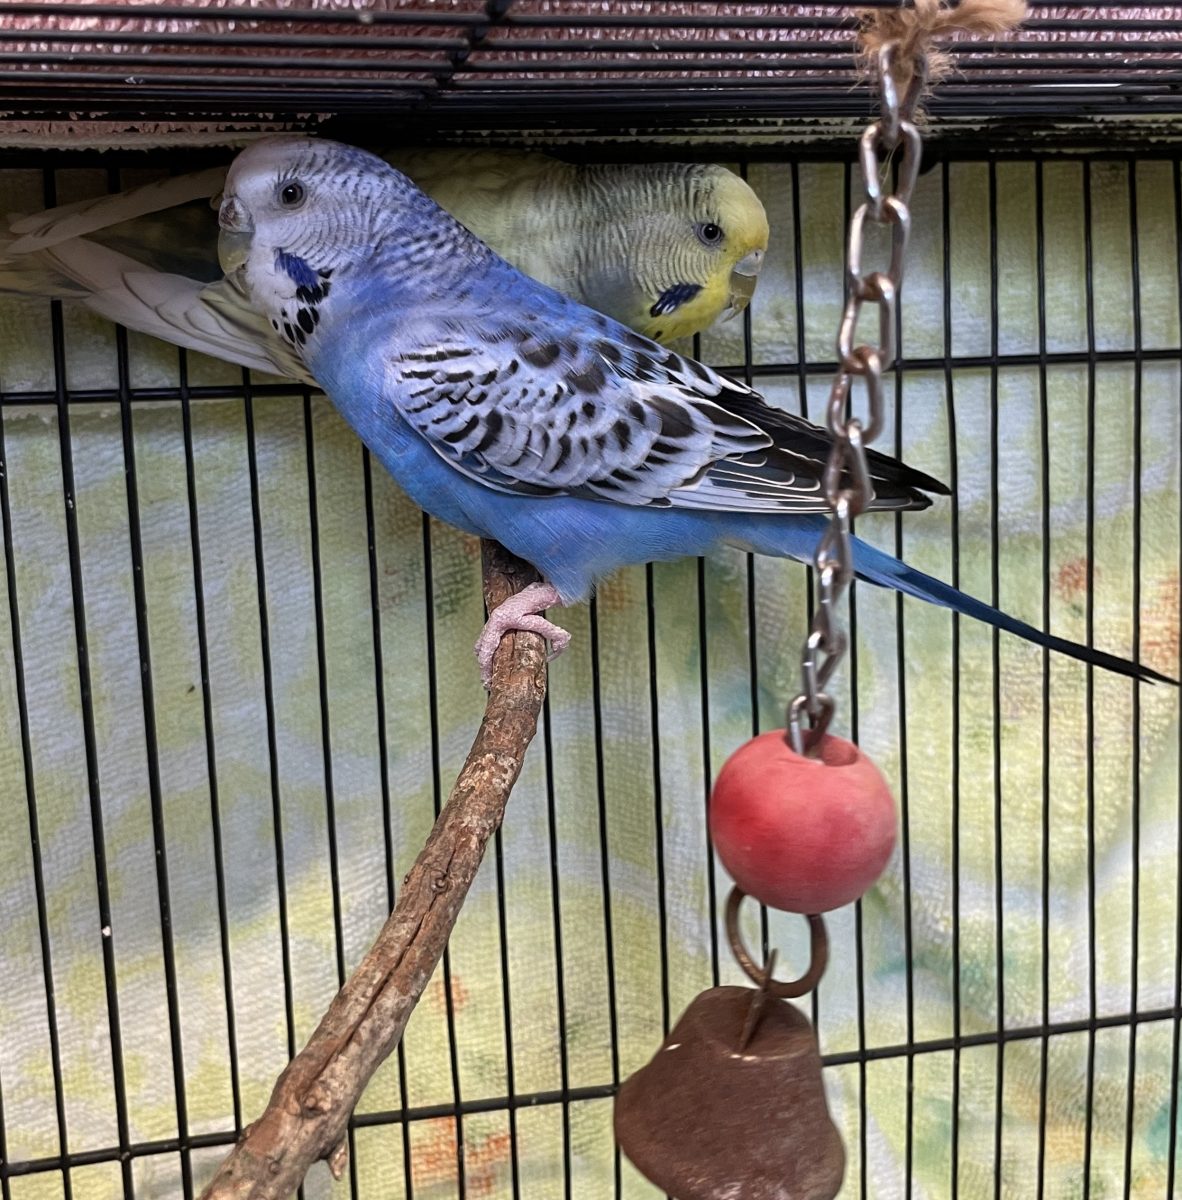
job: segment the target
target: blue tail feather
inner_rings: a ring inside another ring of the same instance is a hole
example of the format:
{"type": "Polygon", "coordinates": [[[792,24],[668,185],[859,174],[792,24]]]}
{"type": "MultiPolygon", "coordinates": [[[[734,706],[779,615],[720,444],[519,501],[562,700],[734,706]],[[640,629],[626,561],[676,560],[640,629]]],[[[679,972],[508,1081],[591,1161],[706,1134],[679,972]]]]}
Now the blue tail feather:
{"type": "Polygon", "coordinates": [[[1018,636],[1035,644],[1084,662],[1134,679],[1177,685],[1177,681],[1140,664],[1045,632],[956,589],[950,585],[913,568],[898,559],[855,538],[854,566],[859,578],[952,610],[1018,636]]]}

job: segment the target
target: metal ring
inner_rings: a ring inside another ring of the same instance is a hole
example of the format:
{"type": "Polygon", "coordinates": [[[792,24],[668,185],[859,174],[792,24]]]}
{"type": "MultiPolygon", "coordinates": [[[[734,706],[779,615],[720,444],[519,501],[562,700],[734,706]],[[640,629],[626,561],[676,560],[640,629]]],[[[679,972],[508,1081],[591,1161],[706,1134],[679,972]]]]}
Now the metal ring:
{"type": "Polygon", "coordinates": [[[910,233],[910,212],[905,202],[898,195],[891,195],[881,200],[881,215],[874,215],[870,201],[861,204],[851,217],[847,240],[847,286],[864,298],[871,298],[862,286],[867,278],[862,272],[862,258],[865,236],[866,219],[891,229],[891,250],[888,274],[897,287],[901,287],[907,246],[910,233]]]}
{"type": "MultiPolygon", "coordinates": [[[[832,630],[833,643],[827,644],[821,631],[815,629],[806,640],[802,654],[802,666],[803,684],[806,696],[819,696],[825,694],[825,689],[837,665],[846,652],[847,646],[845,635],[839,630],[832,630]]],[[[808,703],[806,698],[805,707],[808,712],[808,703]]]]}
{"type": "Polygon", "coordinates": [[[878,346],[865,346],[866,351],[879,350],[884,370],[892,365],[894,358],[895,315],[897,299],[897,289],[893,280],[884,272],[874,272],[858,279],[856,288],[847,287],[847,298],[837,337],[837,355],[841,370],[848,373],[858,373],[858,365],[854,349],[861,351],[863,347],[855,347],[854,342],[859,316],[864,304],[873,304],[879,311],[879,325],[878,346]]]}
{"type": "Polygon", "coordinates": [[[899,160],[894,195],[902,203],[909,204],[918,175],[922,156],[922,138],[917,128],[910,120],[902,120],[899,127],[900,137],[895,148],[890,150],[880,159],[878,151],[885,148],[881,121],[875,121],[865,128],[859,142],[859,158],[864,193],[873,219],[880,222],[886,219],[883,212],[886,196],[886,176],[896,150],[902,145],[902,155],[899,160]]]}
{"type": "Polygon", "coordinates": [[[872,214],[876,221],[881,216],[883,196],[879,160],[877,154],[881,133],[879,124],[875,122],[866,127],[859,142],[859,153],[864,192],[872,214]]]}
{"type": "Polygon", "coordinates": [[[826,416],[827,426],[834,439],[843,437],[847,414],[846,409],[852,385],[853,373],[840,369],[835,377],[826,406],[826,416]]]}
{"type": "Polygon", "coordinates": [[[894,64],[898,43],[893,41],[884,44],[879,50],[878,67],[880,102],[880,119],[884,144],[892,150],[898,140],[900,116],[898,95],[894,75],[894,64]]]}
{"type": "Polygon", "coordinates": [[[806,693],[798,694],[790,703],[787,710],[787,731],[789,744],[795,753],[804,757],[819,738],[825,734],[832,720],[836,705],[830,693],[820,692],[810,696],[806,693]],[[801,728],[801,712],[806,712],[810,718],[810,728],[806,731],[801,728]]]}
{"type": "Polygon", "coordinates": [[[913,60],[912,67],[913,73],[901,105],[901,117],[906,120],[910,120],[913,116],[920,97],[927,84],[930,64],[927,55],[923,53],[918,53],[913,60]]]}
{"type": "Polygon", "coordinates": [[[882,352],[875,347],[860,345],[852,348],[849,361],[842,365],[827,403],[826,423],[835,439],[848,438],[846,404],[849,400],[854,376],[865,380],[867,395],[867,418],[862,424],[862,442],[864,447],[881,435],[884,421],[884,406],[882,380],[884,366],[882,352]],[[840,389],[837,381],[841,381],[840,389]]]}
{"type": "Polygon", "coordinates": [[[766,971],[757,965],[745,947],[739,927],[739,911],[746,894],[736,886],[731,891],[726,904],[726,929],[729,942],[736,959],[746,975],[762,989],[779,998],[787,999],[800,997],[817,986],[827,965],[829,948],[826,929],[822,917],[817,914],[805,914],[810,926],[810,962],[807,972],[796,980],[783,982],[771,979],[766,971]]]}
{"type": "Polygon", "coordinates": [[[831,507],[835,507],[841,497],[845,496],[851,516],[858,516],[871,503],[875,496],[862,437],[860,423],[856,418],[846,424],[846,441],[834,443],[840,452],[830,455],[822,476],[823,489],[831,507]],[[844,486],[847,473],[851,481],[851,487],[844,486]]]}
{"type": "Polygon", "coordinates": [[[894,195],[905,204],[909,205],[914,187],[917,180],[922,158],[922,138],[916,126],[908,120],[903,120],[900,125],[904,149],[899,168],[894,195]]]}
{"type": "MultiPolygon", "coordinates": [[[[854,575],[854,567],[851,546],[849,540],[848,515],[831,520],[822,536],[815,553],[815,566],[818,572],[822,572],[827,567],[835,568],[837,586],[842,589],[854,575]]],[[[849,495],[843,490],[838,493],[834,507],[844,500],[848,509],[849,495]]]]}

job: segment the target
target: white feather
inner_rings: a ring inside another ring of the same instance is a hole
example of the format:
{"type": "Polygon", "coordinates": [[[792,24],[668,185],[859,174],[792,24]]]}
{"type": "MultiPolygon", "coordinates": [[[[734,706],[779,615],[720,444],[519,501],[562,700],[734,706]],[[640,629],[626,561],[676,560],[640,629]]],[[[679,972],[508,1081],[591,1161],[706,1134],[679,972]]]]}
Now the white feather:
{"type": "Polygon", "coordinates": [[[209,286],[183,276],[148,270],[135,260],[83,238],[75,238],[57,248],[38,252],[47,263],[69,274],[83,290],[83,304],[105,318],[181,346],[252,369],[313,382],[293,352],[275,336],[264,318],[249,307],[244,296],[227,280],[209,286]]]}
{"type": "Polygon", "coordinates": [[[73,203],[14,220],[9,231],[17,237],[5,248],[9,255],[24,255],[48,248],[77,237],[82,237],[141,216],[170,208],[199,199],[208,199],[222,189],[227,168],[215,167],[200,172],[168,178],[126,191],[73,203]]]}

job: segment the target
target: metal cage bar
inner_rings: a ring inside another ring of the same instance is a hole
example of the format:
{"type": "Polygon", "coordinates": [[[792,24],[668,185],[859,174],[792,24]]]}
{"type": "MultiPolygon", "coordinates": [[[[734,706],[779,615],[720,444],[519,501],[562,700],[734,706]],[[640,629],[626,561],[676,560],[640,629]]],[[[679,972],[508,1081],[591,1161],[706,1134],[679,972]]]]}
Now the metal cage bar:
{"type": "MultiPolygon", "coordinates": [[[[194,452],[192,413],[211,400],[233,400],[242,406],[266,727],[277,909],[281,948],[283,1036],[289,1054],[297,1047],[298,1031],[284,825],[295,819],[282,792],[258,405],[288,396],[299,411],[308,502],[314,635],[308,651],[315,681],[332,907],[331,961],[338,979],[347,967],[334,809],[333,699],[328,685],[323,567],[313,398],[287,385],[257,385],[246,375],[239,386],[190,385],[186,358],[182,353],[179,385],[137,387],[132,382],[134,348],[122,332],[117,336],[117,385],[74,390],[60,305],[52,311],[54,383],[52,389],[6,392],[0,396],[0,519],[5,537],[8,619],[15,650],[12,663],[26,791],[24,796],[47,1003],[57,1153],[10,1161],[0,1109],[0,1195],[10,1195],[12,1180],[59,1173],[65,1195],[71,1196],[71,1173],[98,1164],[118,1164],[125,1195],[133,1195],[133,1164],[137,1159],[176,1154],[182,1170],[183,1195],[193,1195],[190,1159],[194,1151],[231,1144],[242,1128],[241,1031],[236,1023],[230,916],[222,848],[204,569],[198,504],[200,466],[194,452]],[[134,431],[138,415],[160,400],[175,404],[182,423],[177,456],[182,457],[200,665],[201,735],[208,764],[218,913],[217,951],[224,993],[231,1106],[223,1128],[195,1131],[187,1121],[185,1062],[175,995],[180,985],[170,947],[170,898],[155,733],[147,732],[153,836],[160,865],[156,885],[176,1104],[177,1136],[138,1141],[130,1135],[127,1084],[121,1062],[119,991],[121,991],[111,939],[102,944],[117,1141],[80,1150],[70,1134],[54,1004],[53,949],[39,849],[37,791],[23,680],[29,665],[22,654],[17,556],[10,505],[5,415],[32,407],[57,414],[100,922],[110,922],[103,863],[101,765],[97,760],[88,674],[87,600],[72,477],[71,413],[108,404],[117,414],[126,476],[133,616],[142,677],[142,719],[151,730],[156,703],[146,614],[149,603],[141,581],[143,513],[137,483],[134,431]]],[[[1127,1086],[1124,1094],[1126,1143],[1120,1165],[1126,1195],[1133,1195],[1132,1133],[1139,1119],[1133,1091],[1139,1031],[1170,1025],[1175,1068],[1182,1020],[1182,924],[1174,945],[1175,992],[1172,1006],[1141,1007],[1137,926],[1141,885],[1141,759],[1135,751],[1130,781],[1132,921],[1128,1005],[1109,1011],[1098,998],[1099,963],[1096,953],[1095,764],[1089,760],[1088,775],[1089,998],[1086,1016],[1051,1019],[1050,950],[1051,656],[1041,661],[1040,1020],[1015,1025],[1006,1019],[1006,949],[1008,883],[1001,847],[1005,831],[1000,710],[1002,704],[1002,656],[993,636],[989,686],[992,708],[996,1021],[990,1029],[966,1031],[961,1021],[961,733],[963,717],[961,621],[951,618],[949,696],[952,704],[950,827],[952,831],[950,1032],[930,1037],[916,1029],[909,714],[915,717],[916,685],[907,677],[912,608],[894,602],[896,702],[903,807],[902,955],[906,961],[903,1038],[879,1042],[868,1032],[867,1010],[874,1002],[864,974],[865,915],[860,904],[854,918],[856,1036],[855,1045],[826,1051],[829,1071],[856,1067],[859,1083],[853,1121],[859,1195],[868,1196],[874,1164],[868,1131],[873,1097],[881,1086],[871,1068],[898,1064],[906,1082],[903,1161],[909,1164],[914,1153],[915,1115],[911,1094],[917,1071],[925,1060],[948,1059],[951,1085],[949,1096],[956,1115],[964,1104],[962,1055],[980,1049],[996,1056],[993,1146],[999,1163],[1005,1150],[1006,1054],[1020,1044],[1038,1043],[1042,1073],[1037,1136],[1039,1195],[1044,1193],[1048,1055],[1058,1040],[1080,1035],[1087,1040],[1089,1086],[1094,1078],[1097,1035],[1107,1031],[1127,1032],[1127,1086]]],[[[1093,246],[1094,162],[1087,159],[1080,174],[1088,278],[1086,344],[1080,350],[1048,350],[1046,268],[1045,157],[1031,158],[1034,188],[1036,348],[1032,351],[1002,352],[999,307],[999,236],[997,162],[987,162],[990,340],[985,353],[953,344],[951,164],[938,165],[941,353],[901,359],[896,373],[896,450],[903,451],[908,381],[922,372],[943,378],[950,444],[951,579],[960,583],[961,515],[957,503],[956,388],[962,371],[988,371],[991,409],[990,518],[992,599],[1000,597],[998,380],[1016,368],[1036,372],[1042,493],[1039,501],[1042,538],[1039,606],[1044,624],[1051,624],[1049,372],[1056,368],[1081,367],[1087,380],[1087,544],[1095,545],[1096,374],[1104,367],[1126,366],[1133,374],[1134,545],[1142,527],[1143,372],[1150,365],[1182,366],[1182,345],[1146,347],[1141,336],[1137,162],[1126,162],[1124,186],[1129,209],[1134,336],[1127,347],[1097,345],[1093,246]]],[[[398,1062],[398,1107],[357,1113],[352,1131],[397,1127],[403,1146],[404,1185],[408,1197],[415,1193],[411,1129],[439,1120],[503,1113],[509,1133],[508,1195],[526,1194],[520,1167],[519,1122],[528,1111],[556,1109],[561,1122],[565,1194],[573,1195],[572,1108],[611,1098],[627,1065],[620,1059],[620,1001],[615,956],[622,929],[616,908],[619,880],[611,852],[612,814],[604,770],[609,699],[599,659],[605,647],[603,606],[591,608],[589,627],[594,785],[589,787],[597,828],[597,884],[602,889],[602,935],[606,955],[607,1070],[600,1079],[579,1080],[572,1073],[565,1036],[556,1049],[558,1088],[522,1089],[515,1064],[514,1016],[526,1002],[512,984],[507,849],[499,839],[491,869],[496,905],[498,1001],[506,1066],[505,1094],[474,1094],[463,1078],[462,1027],[452,999],[453,960],[444,963],[444,1020],[450,1102],[415,1103],[407,1090],[407,1063],[401,1048],[398,1062]]],[[[677,1015],[670,976],[673,933],[664,820],[671,803],[700,805],[694,797],[670,796],[663,782],[661,731],[666,722],[658,669],[657,577],[652,567],[645,569],[643,592],[658,987],[650,998],[663,1031],[677,1015]]],[[[395,891],[397,849],[391,837],[391,810],[398,802],[389,779],[385,661],[390,651],[382,637],[380,525],[370,456],[361,455],[378,738],[383,886],[387,904],[395,891]]],[[[790,156],[787,169],[792,201],[793,273],[788,286],[795,312],[795,355],[789,361],[760,361],[749,323],[743,332],[743,361],[724,368],[749,378],[794,380],[800,407],[807,410],[806,384],[834,365],[807,357],[800,164],[807,156],[790,156]]],[[[553,712],[548,704],[540,740],[550,910],[542,919],[552,932],[558,1027],[565,1035],[570,1014],[564,953],[564,866],[553,712]]],[[[439,587],[432,565],[433,526],[424,518],[424,638],[422,650],[431,732],[431,797],[436,812],[442,796],[445,749],[440,727],[440,646],[436,624],[439,587]]],[[[699,564],[695,576],[699,744],[684,746],[686,757],[701,755],[703,780],[717,764],[717,701],[709,662],[714,632],[708,619],[711,575],[699,564]]],[[[762,589],[749,560],[746,562],[745,693],[751,728],[760,727],[762,647],[756,593],[762,589]]],[[[869,686],[856,653],[862,615],[861,591],[851,594],[852,663],[850,722],[856,736],[863,726],[869,686]]],[[[705,894],[711,911],[705,929],[710,976],[722,978],[717,945],[715,863],[705,863],[705,894]]],[[[957,1196],[963,1151],[956,1118],[952,1124],[950,1195],[957,1196]]],[[[1175,228],[1182,226],[1182,171],[1176,158],[1165,158],[1172,170],[1175,228]]],[[[1176,1156],[1177,1070],[1171,1095],[1169,1161],[1171,1190],[1176,1156]]],[[[1085,708],[1089,743],[1098,718],[1091,671],[1085,708]]],[[[466,1186],[463,1136],[456,1136],[455,1158],[460,1195],[466,1186]]],[[[1087,580],[1087,637],[1095,636],[1094,579],[1087,580]]],[[[1129,717],[1135,742],[1142,713],[1135,688],[1129,717]]],[[[1134,611],[1140,601],[1142,561],[1134,552],[1134,611]]],[[[830,1016],[816,999],[813,1014],[824,1039],[830,1016]]],[[[55,198],[53,169],[45,169],[45,200],[55,198]]],[[[896,550],[907,549],[901,522],[892,531],[896,550]]],[[[622,1190],[620,1157],[613,1156],[616,1195],[622,1190]]],[[[1142,653],[1143,630],[1134,622],[1134,654],[1142,653]]],[[[1094,1149],[1085,1137],[1085,1178],[1094,1149]]],[[[847,205],[850,174],[842,172],[847,205]]],[[[1182,265],[1179,266],[1178,295],[1182,295],[1182,265]]]]}

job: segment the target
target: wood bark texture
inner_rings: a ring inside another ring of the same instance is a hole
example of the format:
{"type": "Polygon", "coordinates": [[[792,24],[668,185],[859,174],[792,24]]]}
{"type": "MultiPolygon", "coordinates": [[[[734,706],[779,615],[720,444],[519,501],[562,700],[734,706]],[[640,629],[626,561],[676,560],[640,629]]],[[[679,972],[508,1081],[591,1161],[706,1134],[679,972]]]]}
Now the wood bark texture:
{"type": "MultiPolygon", "coordinates": [[[[347,1164],[347,1124],[371,1076],[399,1042],[408,1019],[439,962],[487,844],[502,822],[505,806],[536,730],[545,690],[545,642],[536,634],[516,633],[504,638],[494,660],[492,685],[484,717],[461,772],[374,945],[338,993],[306,1046],[280,1075],[264,1113],[247,1128],[202,1194],[202,1200],[287,1200],[296,1192],[311,1164],[323,1158],[338,1179],[347,1164]]],[[[538,578],[535,571],[493,542],[482,543],[485,599],[490,610],[538,578]]]]}

